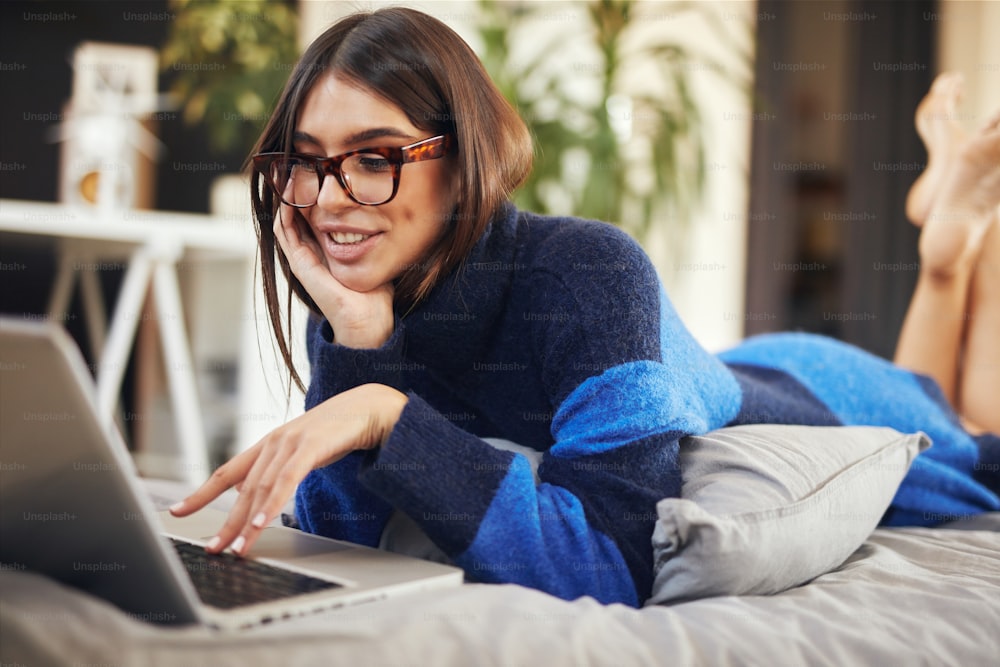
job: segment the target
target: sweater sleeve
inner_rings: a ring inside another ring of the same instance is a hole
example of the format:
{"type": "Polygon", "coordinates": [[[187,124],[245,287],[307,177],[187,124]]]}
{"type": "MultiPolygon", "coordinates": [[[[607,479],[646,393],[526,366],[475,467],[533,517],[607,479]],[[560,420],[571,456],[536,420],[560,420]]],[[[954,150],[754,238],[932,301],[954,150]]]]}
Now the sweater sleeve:
{"type": "Polygon", "coordinates": [[[587,595],[605,603],[618,602],[638,606],[648,597],[652,584],[652,535],[658,499],[680,494],[677,440],[684,435],[724,425],[739,407],[739,387],[724,366],[698,346],[675,317],[644,254],[618,230],[603,232],[579,244],[566,237],[553,239],[553,253],[535,265],[546,267],[532,275],[533,296],[523,305],[537,315],[531,340],[554,412],[552,433],[555,443],[544,456],[536,480],[525,456],[496,448],[452,425],[414,394],[384,447],[361,465],[361,481],[366,487],[408,514],[474,580],[531,586],[566,599],[587,595]]]}
{"type": "Polygon", "coordinates": [[[405,325],[397,315],[392,335],[381,347],[374,349],[354,349],[337,344],[333,339],[332,329],[327,321],[312,315],[308,320],[306,333],[307,351],[311,372],[310,384],[306,397],[306,409],[310,408],[333,396],[365,383],[380,383],[402,390],[402,370],[404,366],[403,350],[405,337],[405,325]]]}
{"type": "MultiPolygon", "coordinates": [[[[393,509],[388,503],[360,484],[359,472],[365,458],[372,455],[367,452],[353,452],[336,463],[311,471],[297,488],[295,501],[297,522],[305,531],[375,547],[393,509]]],[[[326,320],[313,316],[307,324],[307,348],[312,377],[306,397],[306,409],[311,408],[331,397],[365,383],[377,382],[402,390],[404,325],[398,318],[391,336],[382,347],[375,349],[353,349],[342,346],[333,341],[332,329],[326,320]]]]}

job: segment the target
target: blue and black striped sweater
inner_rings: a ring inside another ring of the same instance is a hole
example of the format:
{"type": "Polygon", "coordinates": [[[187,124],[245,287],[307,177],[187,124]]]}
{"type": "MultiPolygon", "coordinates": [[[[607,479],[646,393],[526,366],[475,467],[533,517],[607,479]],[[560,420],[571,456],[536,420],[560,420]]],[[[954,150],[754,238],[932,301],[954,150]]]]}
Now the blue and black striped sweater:
{"type": "Polygon", "coordinates": [[[520,583],[570,600],[587,594],[601,601],[640,605],[650,593],[653,578],[651,538],[658,499],[679,496],[678,439],[735,423],[870,424],[928,433],[936,444],[916,460],[887,517],[891,523],[927,525],[935,517],[1000,509],[999,497],[976,478],[981,450],[997,451],[994,435],[974,439],[963,431],[934,384],[848,345],[806,334],[777,334],[753,338],[718,357],[704,351],[681,324],[645,254],[626,234],[606,223],[532,215],[507,206],[480,240],[463,268],[442,282],[412,313],[397,314],[395,331],[380,350],[353,350],[333,344],[328,323],[312,320],[306,335],[312,376],[306,399],[307,408],[363,382],[382,382],[407,393],[410,399],[388,441],[376,452],[358,452],[308,475],[297,490],[296,511],[300,526],[311,532],[375,546],[394,508],[407,514],[474,581],[520,583]],[[535,478],[527,457],[488,445],[486,437],[504,438],[544,453],[535,478]]]}

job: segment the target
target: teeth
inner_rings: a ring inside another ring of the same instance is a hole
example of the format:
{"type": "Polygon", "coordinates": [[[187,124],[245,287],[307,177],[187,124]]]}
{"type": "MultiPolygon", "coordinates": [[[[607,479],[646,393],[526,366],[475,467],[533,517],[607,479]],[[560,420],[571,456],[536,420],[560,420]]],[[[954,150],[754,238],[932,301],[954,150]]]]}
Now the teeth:
{"type": "Polygon", "coordinates": [[[336,244],[353,244],[361,242],[370,237],[368,236],[357,233],[350,233],[332,232],[330,235],[336,244]]]}

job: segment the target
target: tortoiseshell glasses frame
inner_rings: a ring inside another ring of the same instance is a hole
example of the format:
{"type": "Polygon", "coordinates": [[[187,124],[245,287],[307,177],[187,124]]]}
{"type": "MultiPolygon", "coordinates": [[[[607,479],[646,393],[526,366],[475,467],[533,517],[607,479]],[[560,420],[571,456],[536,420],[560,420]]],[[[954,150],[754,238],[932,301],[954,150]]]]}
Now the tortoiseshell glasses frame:
{"type": "Polygon", "coordinates": [[[326,176],[334,175],[346,194],[359,205],[373,206],[388,203],[398,192],[401,169],[404,164],[441,158],[447,154],[454,142],[450,134],[431,137],[403,147],[375,147],[363,148],[332,157],[277,152],[259,153],[252,157],[253,165],[284,203],[296,208],[308,208],[316,204],[326,176]]]}

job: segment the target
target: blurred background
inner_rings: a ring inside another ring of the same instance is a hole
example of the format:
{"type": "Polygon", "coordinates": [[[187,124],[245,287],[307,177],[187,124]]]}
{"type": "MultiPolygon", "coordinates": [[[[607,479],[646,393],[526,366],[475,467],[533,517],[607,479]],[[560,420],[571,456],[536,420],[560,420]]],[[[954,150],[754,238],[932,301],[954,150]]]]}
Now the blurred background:
{"type": "MultiPolygon", "coordinates": [[[[720,350],[756,333],[792,329],[827,333],[889,358],[917,274],[916,231],[902,213],[906,192],[927,161],[912,121],[914,110],[938,71],[960,70],[967,86],[958,121],[972,130],[1000,106],[1000,3],[948,0],[897,2],[861,0],[775,1],[429,0],[391,3],[419,8],[445,21],[469,42],[536,135],[536,171],[516,199],[526,209],[603,219],[624,228],[648,250],[683,320],[707,349],[720,350]]],[[[146,473],[196,479],[300,409],[301,397],[288,390],[261,312],[254,310],[253,240],[244,163],[297,56],[310,41],[340,16],[387,2],[217,0],[200,2],[77,1],[0,3],[0,76],[5,102],[0,111],[0,312],[31,319],[58,319],[77,337],[96,375],[104,374],[115,398],[107,405],[146,473]],[[154,235],[157,249],[147,275],[130,267],[154,235]],[[178,464],[175,440],[199,440],[195,457],[178,464]],[[116,322],[122,294],[133,294],[135,309],[116,322]],[[110,343],[118,344],[118,368],[102,355],[110,343]]]]}

